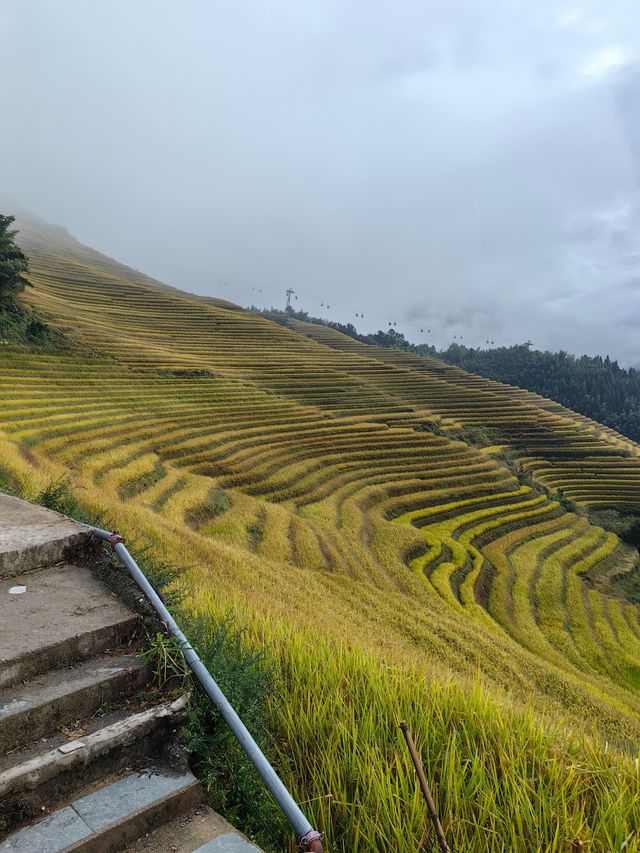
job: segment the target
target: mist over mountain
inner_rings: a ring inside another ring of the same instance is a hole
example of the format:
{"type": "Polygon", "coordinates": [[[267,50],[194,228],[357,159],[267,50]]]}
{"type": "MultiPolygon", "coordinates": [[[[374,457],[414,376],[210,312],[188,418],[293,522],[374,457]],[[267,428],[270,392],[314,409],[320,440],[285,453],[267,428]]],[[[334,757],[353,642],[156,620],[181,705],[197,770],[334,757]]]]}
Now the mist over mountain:
{"type": "Polygon", "coordinates": [[[316,314],[321,304],[331,304],[331,318],[344,322],[364,313],[360,326],[371,332],[391,320],[412,339],[427,322],[434,346],[445,347],[457,336],[474,346],[488,338],[505,345],[530,340],[539,348],[610,356],[626,366],[640,363],[637,327],[640,316],[640,135],[639,80],[640,6],[630,0],[602,3],[479,4],[461,0],[446,4],[396,3],[224,3],[189,0],[182,4],[42,2],[26,0],[0,9],[4,61],[13,74],[0,99],[11,130],[0,135],[2,193],[49,221],[62,223],[81,240],[175,286],[249,305],[261,291],[265,302],[284,305],[284,290],[295,288],[299,307],[316,314]]]}

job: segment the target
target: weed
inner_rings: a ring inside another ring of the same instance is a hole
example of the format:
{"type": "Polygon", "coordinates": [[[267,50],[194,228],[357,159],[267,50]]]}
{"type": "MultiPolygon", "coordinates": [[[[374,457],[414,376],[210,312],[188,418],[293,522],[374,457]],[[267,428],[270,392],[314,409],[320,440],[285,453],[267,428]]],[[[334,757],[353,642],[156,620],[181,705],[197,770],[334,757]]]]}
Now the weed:
{"type": "Polygon", "coordinates": [[[65,473],[58,478],[49,482],[37,493],[33,497],[33,501],[47,508],[70,516],[78,514],[79,509],[79,505],[73,494],[71,485],[65,473]]]}
{"type": "Polygon", "coordinates": [[[189,670],[183,655],[180,644],[176,638],[171,635],[168,636],[158,631],[153,637],[147,637],[147,644],[141,653],[144,661],[154,667],[154,675],[158,689],[162,690],[166,688],[167,684],[172,683],[177,679],[179,684],[187,677],[189,670]]]}
{"type": "Polygon", "coordinates": [[[177,566],[159,556],[156,549],[152,543],[134,539],[127,541],[127,549],[153,587],[157,591],[165,605],[170,610],[176,609],[182,604],[184,597],[184,589],[176,582],[188,571],[186,566],[177,566]]]}
{"type": "Polygon", "coordinates": [[[8,469],[3,466],[0,466],[0,492],[16,496],[20,496],[20,486],[15,475],[8,469]]]}

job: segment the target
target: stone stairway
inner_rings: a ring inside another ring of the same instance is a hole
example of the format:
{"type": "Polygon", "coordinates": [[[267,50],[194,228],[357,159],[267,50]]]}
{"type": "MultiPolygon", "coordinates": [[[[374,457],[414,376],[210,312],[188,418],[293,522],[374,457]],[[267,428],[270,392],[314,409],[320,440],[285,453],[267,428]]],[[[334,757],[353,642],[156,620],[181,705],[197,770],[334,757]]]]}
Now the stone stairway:
{"type": "Polygon", "coordinates": [[[258,849],[203,803],[201,783],[189,771],[178,732],[186,714],[186,697],[170,698],[159,693],[151,682],[149,669],[139,653],[144,634],[143,619],[113,592],[90,563],[82,563],[77,556],[90,540],[88,529],[46,509],[0,494],[0,851],[18,853],[144,851],[158,853],[255,853],[258,849]]]}

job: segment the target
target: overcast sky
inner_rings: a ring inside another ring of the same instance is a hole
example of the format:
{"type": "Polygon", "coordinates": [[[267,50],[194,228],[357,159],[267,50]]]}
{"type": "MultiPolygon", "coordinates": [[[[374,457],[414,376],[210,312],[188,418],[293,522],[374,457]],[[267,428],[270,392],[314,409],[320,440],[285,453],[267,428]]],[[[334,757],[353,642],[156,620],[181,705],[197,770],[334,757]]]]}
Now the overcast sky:
{"type": "Polygon", "coordinates": [[[464,343],[533,341],[536,347],[615,355],[625,365],[640,364],[640,7],[638,0],[555,2],[548,0],[393,0],[315,0],[200,0],[0,0],[0,22],[4,72],[0,103],[0,192],[48,220],[65,225],[78,239],[173,285],[247,304],[284,305],[287,286],[298,292],[297,307],[373,330],[394,321],[410,338],[445,345],[463,335],[464,343]]]}

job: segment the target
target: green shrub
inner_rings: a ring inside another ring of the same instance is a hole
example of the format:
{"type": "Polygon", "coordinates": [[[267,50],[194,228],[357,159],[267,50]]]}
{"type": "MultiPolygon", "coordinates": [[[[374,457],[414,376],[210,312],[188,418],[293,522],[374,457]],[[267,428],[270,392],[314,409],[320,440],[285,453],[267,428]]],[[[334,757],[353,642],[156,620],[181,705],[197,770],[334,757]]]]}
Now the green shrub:
{"type": "Polygon", "coordinates": [[[468,425],[459,431],[459,438],[463,441],[476,447],[487,447],[504,442],[504,437],[500,431],[494,427],[483,425],[468,425]]]}
{"type": "MultiPolygon", "coordinates": [[[[214,808],[255,838],[265,849],[282,850],[291,834],[283,816],[220,714],[199,687],[192,695],[192,710],[187,732],[187,747],[192,756],[195,770],[203,782],[214,808]]],[[[275,754],[273,727],[273,698],[276,693],[276,681],[274,672],[262,653],[250,647],[243,633],[235,628],[230,619],[219,625],[202,618],[189,621],[185,632],[220,687],[268,758],[275,754]]]]}
{"type": "Polygon", "coordinates": [[[640,516],[634,513],[626,513],[611,509],[605,509],[603,510],[588,510],[587,512],[589,519],[592,523],[602,527],[607,530],[617,534],[622,541],[635,547],[640,549],[640,516]]]}
{"type": "Polygon", "coordinates": [[[0,305],[0,342],[4,344],[20,344],[44,348],[58,347],[65,342],[65,336],[61,331],[51,326],[44,320],[29,310],[17,305],[0,305]]]}

